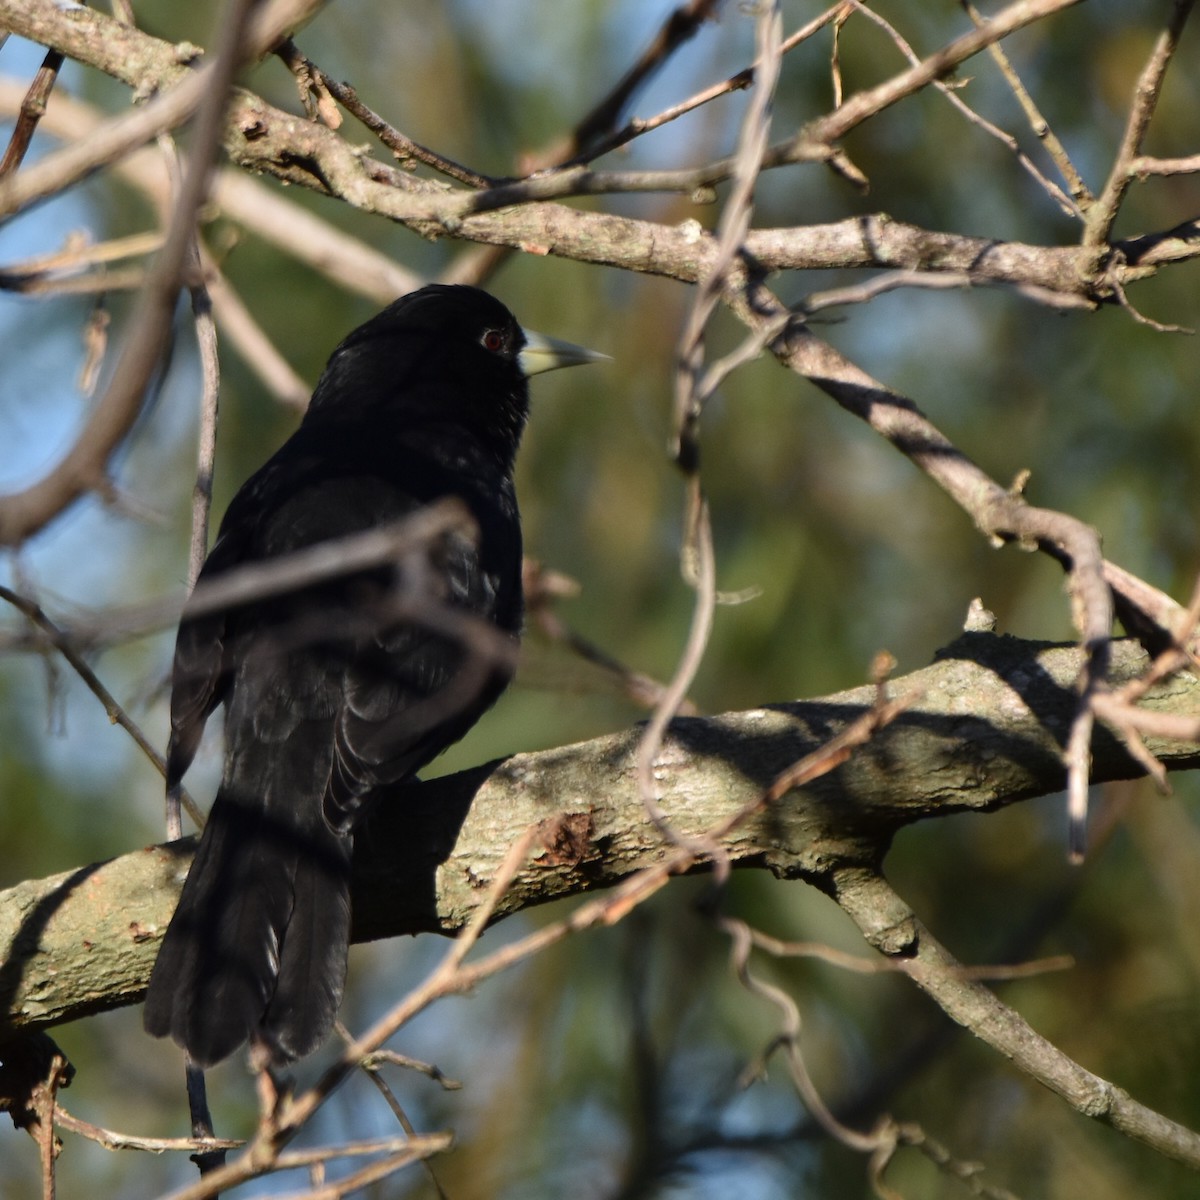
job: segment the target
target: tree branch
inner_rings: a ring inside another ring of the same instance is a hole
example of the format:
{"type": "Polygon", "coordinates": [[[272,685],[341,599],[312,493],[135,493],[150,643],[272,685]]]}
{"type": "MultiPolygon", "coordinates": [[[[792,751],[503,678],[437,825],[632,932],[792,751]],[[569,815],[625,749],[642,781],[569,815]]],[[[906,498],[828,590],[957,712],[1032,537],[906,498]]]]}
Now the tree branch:
{"type": "MultiPolygon", "coordinates": [[[[896,696],[920,689],[921,698],[835,772],[765,808],[730,834],[721,847],[730,864],[811,882],[832,891],[833,872],[880,864],[897,829],[921,819],[998,808],[1064,786],[1061,752],[1079,699],[1074,686],[1084,659],[1079,649],[974,633],[948,646],[935,664],[894,682],[896,696]]],[[[470,920],[509,846],[531,825],[562,822],[551,847],[533,859],[498,903],[497,919],[533,905],[608,887],[665,858],[670,846],[646,819],[636,781],[637,729],[554,750],[523,755],[402,790],[382,802],[356,853],[354,907],[357,941],[424,931],[455,933],[470,920]]],[[[139,1001],[195,846],[189,838],[0,892],[0,1039],[139,1001]]],[[[656,766],[659,801],[673,827],[685,835],[702,833],[755,799],[791,764],[835,735],[873,706],[877,691],[869,686],[812,701],[671,724],[656,766]]],[[[1144,773],[1118,740],[1101,727],[1093,738],[1093,781],[1131,778],[1144,773]]],[[[1194,715],[1200,705],[1200,680],[1183,675],[1155,685],[1144,702],[1149,711],[1194,715]]],[[[1115,642],[1111,680],[1118,685],[1144,672],[1149,660],[1133,642],[1115,642]]],[[[1200,766],[1200,746],[1148,738],[1150,748],[1172,771],[1200,766]]]]}
{"type": "MultiPolygon", "coordinates": [[[[251,93],[235,90],[230,105],[224,148],[235,165],[339,199],[359,209],[388,217],[433,240],[445,236],[662,275],[693,284],[704,275],[716,250],[712,237],[692,222],[671,225],[567,208],[550,200],[572,195],[646,188],[689,189],[727,177],[729,164],[713,164],[687,172],[603,173],[577,167],[481,191],[445,188],[370,158],[327,127],[277,109],[251,93]]],[[[968,272],[973,282],[1026,285],[1026,294],[1079,298],[1093,304],[1113,297],[1115,288],[1150,276],[1159,263],[1200,254],[1194,228],[1173,232],[1169,257],[1147,257],[1158,233],[1129,244],[1111,265],[1104,246],[1037,247],[927,232],[880,215],[826,226],[750,232],[745,248],[758,264],[769,269],[882,266],[968,272]]],[[[93,10],[65,11],[50,0],[0,0],[0,24],[145,91],[177,86],[190,72],[181,62],[196,58],[196,46],[176,46],[122,25],[93,10]]],[[[815,123],[823,138],[838,138],[867,116],[900,97],[882,85],[815,123]]],[[[1002,27],[995,22],[959,41],[952,56],[934,55],[921,65],[936,75],[952,68],[967,48],[975,52],[996,41],[1002,27]]],[[[1012,5],[1007,17],[1019,24],[1063,5],[1052,0],[1046,5],[1012,5]]],[[[909,88],[918,76],[912,67],[895,78],[909,88]]]]}
{"type": "Polygon", "coordinates": [[[950,1016],[1012,1061],[1017,1068],[1052,1090],[1082,1114],[1109,1124],[1125,1135],[1145,1143],[1165,1155],[1195,1167],[1200,1165],[1200,1136],[1132,1098],[1126,1091],[1085,1069],[1041,1035],[983,984],[964,976],[962,967],[877,872],[851,870],[837,873],[834,896],[871,943],[897,965],[950,1016]]]}

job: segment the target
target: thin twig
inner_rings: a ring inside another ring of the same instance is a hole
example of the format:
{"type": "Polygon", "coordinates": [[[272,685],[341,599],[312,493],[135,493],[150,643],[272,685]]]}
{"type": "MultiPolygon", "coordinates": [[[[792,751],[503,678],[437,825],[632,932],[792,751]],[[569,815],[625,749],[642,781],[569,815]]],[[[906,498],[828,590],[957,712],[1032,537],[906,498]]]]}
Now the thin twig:
{"type": "Polygon", "coordinates": [[[46,54],[30,85],[21,107],[21,111],[0,164],[0,180],[16,171],[23,160],[39,123],[46,110],[47,101],[56,81],[58,72],[64,61],[64,54],[52,49],[46,54]]]}
{"type": "Polygon", "coordinates": [[[1166,72],[1173,58],[1185,25],[1195,0],[1174,0],[1172,12],[1166,27],[1156,41],[1135,85],[1124,132],[1109,175],[1104,188],[1093,204],[1087,208],[1082,244],[1093,246],[1105,244],[1109,239],[1125,194],[1136,175],[1129,169],[1140,153],[1143,142],[1161,94],[1166,72]]]}
{"type": "Polygon", "coordinates": [[[791,154],[811,157],[814,143],[827,145],[844,137],[861,123],[945,75],[969,59],[1017,30],[1076,4],[1081,0],[1017,0],[1000,11],[982,28],[963,35],[887,81],[851,96],[835,110],[812,122],[793,138],[772,148],[763,166],[786,162],[791,154]]]}
{"type": "MultiPolygon", "coordinates": [[[[797,308],[804,317],[810,317],[828,308],[867,303],[881,295],[903,288],[918,288],[932,290],[952,290],[974,286],[968,273],[949,273],[932,275],[922,270],[901,270],[881,274],[861,284],[833,288],[808,295],[797,308]]],[[[778,334],[785,327],[778,322],[785,320],[781,317],[772,325],[764,327],[761,333],[765,336],[771,328],[778,334]]]]}
{"type": "Polygon", "coordinates": [[[149,276],[145,269],[137,267],[113,270],[107,269],[68,278],[35,277],[24,280],[0,280],[0,289],[26,295],[37,296],[104,295],[108,293],[137,291],[144,287],[149,276]]]}
{"type": "Polygon", "coordinates": [[[1128,162],[1128,171],[1134,179],[1142,179],[1148,176],[1165,176],[1200,173],[1200,155],[1172,158],[1163,158],[1141,155],[1137,155],[1128,162]]]}
{"type": "Polygon", "coordinates": [[[1095,715],[1112,727],[1122,738],[1128,750],[1153,779],[1161,793],[1169,794],[1171,790],[1164,765],[1143,742],[1143,735],[1185,742],[1200,743],[1200,718],[1181,714],[1153,712],[1139,707],[1138,703],[1152,687],[1182,670],[1200,667],[1194,640],[1200,620],[1200,579],[1198,579],[1189,605],[1173,623],[1171,645],[1160,653],[1142,675],[1113,692],[1101,691],[1094,695],[1091,702],[1095,715]]]}
{"type": "Polygon", "coordinates": [[[161,231],[149,231],[92,244],[75,235],[69,236],[61,250],[12,263],[0,269],[0,288],[7,290],[21,290],[21,285],[48,275],[81,271],[90,266],[105,264],[151,253],[161,248],[163,237],[161,231]]]}
{"type": "Polygon", "coordinates": [[[274,48],[274,52],[294,75],[300,96],[310,120],[320,119],[328,128],[336,130],[341,127],[342,119],[327,85],[325,77],[297,48],[292,38],[288,37],[280,41],[274,48]]]}
{"type": "Polygon", "coordinates": [[[980,983],[962,978],[962,966],[936,939],[878,871],[865,871],[857,865],[834,873],[834,894],[839,904],[862,931],[868,942],[892,958],[952,1019],[1008,1059],[1021,1071],[1057,1094],[1079,1112],[1101,1122],[1169,1157],[1194,1167],[1200,1164],[1200,1135],[1137,1102],[1122,1089],[1088,1071],[1036,1031],[1021,1016],[980,983]]]}
{"type": "Polygon", "coordinates": [[[71,1114],[60,1105],[55,1107],[55,1124],[61,1128],[96,1142],[108,1150],[136,1150],[157,1154],[176,1151],[203,1152],[226,1149],[236,1149],[245,1144],[243,1140],[233,1140],[209,1138],[154,1138],[120,1133],[85,1121],[71,1114]]]}
{"type": "MultiPolygon", "coordinates": [[[[165,760],[122,706],[104,685],[78,650],[70,634],[48,617],[38,604],[7,587],[0,585],[0,599],[13,606],[35,625],[53,648],[59,652],[102,705],[111,722],[124,729],[165,779],[166,772],[165,760]]],[[[185,790],[180,796],[191,816],[202,824],[203,820],[198,808],[185,790]]]]}
{"type": "Polygon", "coordinates": [[[401,132],[361,101],[355,89],[348,84],[337,81],[326,75],[305,58],[308,69],[340,104],[381,140],[401,163],[420,162],[469,187],[482,189],[492,186],[495,181],[491,178],[474,171],[422,145],[401,132]]]}
{"type": "MultiPolygon", "coordinates": [[[[585,661],[601,669],[613,679],[627,697],[642,707],[653,708],[662,702],[666,689],[665,685],[643,672],[631,668],[615,656],[568,625],[554,609],[554,600],[564,595],[575,595],[579,586],[557,572],[546,569],[540,562],[526,558],[523,564],[523,588],[527,621],[536,627],[550,640],[563,644],[585,661]]],[[[678,706],[677,715],[694,716],[700,712],[686,696],[678,706]]]]}
{"type": "Polygon", "coordinates": [[[676,829],[668,819],[659,802],[654,776],[656,763],[667,727],[675,717],[697,674],[708,645],[716,603],[715,568],[711,525],[707,505],[700,492],[698,476],[689,480],[687,503],[693,514],[685,543],[693,557],[695,598],[692,618],[685,647],[672,678],[654,710],[639,741],[636,756],[636,767],[640,793],[647,813],[658,829],[673,844],[687,848],[697,856],[715,855],[718,863],[725,863],[718,844],[706,838],[699,840],[676,829]]]}
{"type": "MultiPolygon", "coordinates": [[[[359,1066],[382,1097],[407,1136],[412,1139],[418,1136],[416,1130],[381,1071],[381,1066],[387,1061],[415,1069],[432,1078],[445,1079],[437,1068],[384,1050],[380,1050],[361,1058],[359,1066]]],[[[449,1200],[429,1159],[423,1159],[422,1164],[439,1200],[449,1200]]],[[[336,1031],[347,1045],[353,1044],[354,1038],[339,1020],[335,1025],[336,1031]]],[[[454,1082],[445,1080],[443,1086],[454,1082]]]]}
{"type": "MultiPolygon", "coordinates": [[[[995,42],[988,51],[1023,111],[1031,129],[1041,142],[1062,176],[1073,201],[1076,215],[1080,215],[1079,210],[1093,202],[1092,194],[1071,160],[1068,153],[1026,88],[1001,45],[995,42]]],[[[962,0],[963,6],[973,22],[981,27],[986,21],[969,0],[962,0]]]]}
{"type": "MultiPolygon", "coordinates": [[[[598,138],[584,137],[578,128],[573,135],[573,142],[582,148],[554,163],[560,168],[588,163],[717,99],[755,85],[758,62],[666,109],[651,117],[630,119],[623,127],[598,138]]],[[[809,39],[832,21],[847,8],[849,0],[839,1],[784,40],[780,52],[784,54],[809,39]]]]}
{"type": "Polygon", "coordinates": [[[462,504],[450,498],[427,506],[413,514],[359,534],[328,541],[270,560],[244,564],[199,585],[190,596],[173,595],[157,600],[110,609],[97,621],[76,621],[63,629],[77,644],[91,645],[101,637],[125,637],[143,634],[178,623],[185,599],[192,618],[265,599],[388,562],[397,562],[425,548],[448,533],[469,527],[470,515],[462,504]]]}
{"type": "MultiPolygon", "coordinates": [[[[752,939],[750,927],[742,920],[721,915],[717,922],[718,926],[730,938],[730,961],[735,974],[744,987],[776,1008],[780,1016],[780,1028],[761,1057],[763,1065],[776,1049],[784,1048],[797,1090],[809,1113],[828,1134],[852,1149],[861,1152],[871,1152],[878,1146],[878,1139],[851,1129],[838,1120],[829,1109],[809,1076],[800,1051],[799,1040],[802,1023],[798,1005],[782,988],[766,982],[749,970],[749,961],[752,939]]],[[[745,1074],[750,1077],[762,1074],[762,1067],[752,1068],[745,1074]]]]}
{"type": "MultiPolygon", "coordinates": [[[[192,515],[188,565],[188,588],[194,587],[207,553],[217,429],[220,382],[220,366],[211,300],[204,279],[199,236],[195,233],[187,252],[188,266],[186,272],[201,370],[197,467],[192,496],[192,515]]],[[[178,157],[172,140],[166,133],[159,136],[159,147],[167,163],[168,175],[177,179],[179,172],[178,157]]],[[[169,838],[174,841],[181,834],[176,830],[169,838]]]]}
{"type": "MultiPolygon", "coordinates": [[[[412,1138],[392,1138],[324,1147],[271,1156],[263,1154],[253,1163],[248,1162],[250,1151],[235,1162],[204,1176],[195,1183],[172,1193],[165,1200],[213,1200],[220,1191],[251,1179],[277,1171],[293,1170],[356,1156],[385,1154],[384,1158],[328,1185],[289,1195],[291,1200],[337,1200],[383,1179],[414,1162],[445,1151],[453,1142],[452,1134],[444,1133],[412,1138]]],[[[278,1200],[289,1200],[288,1194],[281,1194],[278,1200]]]]}
{"type": "MultiPolygon", "coordinates": [[[[1028,173],[1067,216],[1077,217],[1081,215],[1078,205],[1038,169],[1013,136],[979,114],[963,100],[957,89],[940,80],[934,80],[934,86],[967,120],[1004,145],[1014,156],[1021,167],[1028,173]]],[[[855,0],[855,10],[884,29],[911,64],[918,64],[921,60],[911,46],[893,25],[867,5],[855,0]]],[[[989,54],[995,59],[1019,98],[1024,89],[997,42],[988,47],[989,54]]],[[[968,11],[977,27],[982,27],[985,23],[968,4],[968,11]]]]}
{"type": "Polygon", "coordinates": [[[81,394],[88,397],[92,395],[99,380],[101,367],[108,345],[108,335],[111,322],[111,315],[101,294],[92,306],[82,337],[85,356],[79,372],[77,383],[81,394]]]}
{"type": "Polygon", "coordinates": [[[637,91],[658,73],[676,51],[696,34],[704,23],[715,18],[721,0],[690,0],[672,11],[647,47],[618,83],[576,126],[572,134],[571,156],[579,154],[594,156],[591,148],[611,133],[621,113],[637,91]]]}
{"type": "MultiPolygon", "coordinates": [[[[853,973],[866,975],[902,973],[903,968],[895,962],[880,956],[867,958],[862,955],[842,951],[823,943],[802,941],[798,942],[779,939],[752,928],[750,932],[754,946],[775,957],[813,958],[853,973]]],[[[995,982],[1028,978],[1071,969],[1076,965],[1076,960],[1070,955],[1057,955],[1015,964],[980,964],[961,967],[961,978],[995,982]]]]}
{"type": "MultiPolygon", "coordinates": [[[[373,1070],[384,1064],[389,1064],[424,1075],[447,1091],[461,1090],[463,1086],[462,1082],[448,1076],[435,1064],[427,1063],[389,1049],[380,1049],[365,1056],[362,1063],[365,1069],[373,1070]]],[[[348,1031],[344,1031],[347,1044],[353,1039],[348,1031]]]]}

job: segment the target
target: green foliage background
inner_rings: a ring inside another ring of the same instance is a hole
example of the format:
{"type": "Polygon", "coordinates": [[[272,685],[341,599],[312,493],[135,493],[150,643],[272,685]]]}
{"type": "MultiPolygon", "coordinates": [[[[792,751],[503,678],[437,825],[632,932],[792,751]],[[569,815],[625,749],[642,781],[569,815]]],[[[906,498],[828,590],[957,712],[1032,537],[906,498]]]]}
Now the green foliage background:
{"type": "MultiPolygon", "coordinates": [[[[457,1093],[404,1073],[394,1083],[418,1129],[456,1128],[459,1144],[436,1168],[450,1197],[868,1196],[864,1162],[817,1134],[778,1065],[745,1091],[738,1079],[774,1033],[776,1017],[732,980],[725,942],[695,910],[707,884],[686,879],[621,926],[564,946],[413,1023],[396,1045],[466,1083],[457,1093]]],[[[758,599],[722,610],[693,699],[712,712],[857,685],[880,648],[913,670],[954,637],[972,597],[981,596],[1006,633],[1067,641],[1072,633],[1059,570],[1046,558],[992,549],[928,480],[814,389],[763,359],[735,374],[704,417],[703,449],[722,589],[759,589],[758,599]]],[[[1030,498],[1100,527],[1109,558],[1185,600],[1200,564],[1196,339],[1157,331],[1117,309],[1059,315],[1006,291],[900,292],[833,315],[823,333],[867,370],[913,397],[962,449],[1001,481],[1031,469],[1030,498]]],[[[1005,986],[1002,994],[1067,1053],[1178,1121],[1200,1127],[1200,942],[1195,923],[1200,862],[1193,780],[1165,802],[1137,784],[1096,795],[1096,850],[1082,871],[1066,868],[1059,798],[906,831],[889,860],[889,876],[939,935],[968,963],[1072,953],[1075,969],[1005,986]]],[[[688,295],[678,284],[529,255],[508,260],[489,285],[530,326],[611,353],[613,365],[539,379],[519,476],[528,552],[583,586],[561,611],[576,628],[639,670],[669,676],[683,643],[692,601],[676,567],[682,487],[667,458],[672,350],[688,295]]],[[[1021,1197],[1191,1197],[1194,1176],[1067,1110],[947,1022],[904,981],[766,959],[757,967],[799,999],[809,1068],[829,1101],[865,1127],[883,1110],[910,1120],[1021,1197]]],[[[556,138],[610,87],[672,6],[664,3],[425,0],[405,4],[330,5],[297,39],[305,52],[417,140],[490,173],[516,172],[521,155],[556,138]]],[[[160,780],[63,667],[31,658],[0,661],[0,886],[94,860],[161,837],[160,780]]],[[[819,167],[789,168],[762,179],[756,225],[797,225],[881,212],[935,229],[1052,245],[1078,233],[1002,148],[929,90],[868,122],[846,146],[873,186],[862,196],[819,167]]],[[[164,391],[119,462],[121,489],[156,522],[81,504],[0,572],[25,571],[53,612],[158,594],[184,579],[198,381],[185,319],[164,391]]],[[[1096,0],[1006,41],[1009,55],[1093,189],[1101,187],[1141,65],[1170,5],[1096,0]]],[[[87,403],[74,391],[84,300],[0,300],[0,428],[7,488],[35,477],[67,443],[87,403]]],[[[160,1136],[185,1132],[179,1055],[143,1036],[134,1010],[57,1031],[79,1073],[65,1106],[107,1127],[160,1136]]],[[[532,634],[518,685],[438,769],[588,737],[642,716],[598,674],[532,634]]],[[[220,221],[209,233],[230,278],[289,360],[312,382],[335,342],[373,308],[220,221]]],[[[224,355],[217,510],[295,424],[232,354],[224,355]]],[[[775,935],[860,947],[834,906],[802,886],[754,874],[733,881],[726,908],[775,935]]],[[[61,241],[71,222],[101,238],[144,229],[154,218],[142,201],[102,178],[73,207],[40,209],[4,232],[6,260],[61,241]]],[[[633,106],[647,116],[752,60],[752,22],[730,4],[633,106]]],[[[105,1154],[71,1137],[61,1160],[60,1195],[147,1195],[190,1178],[186,1160],[105,1154]]],[[[425,939],[356,949],[344,1021],[355,1028],[421,975],[443,948],[425,939]]],[[[628,166],[699,163],[730,148],[745,98],[737,94],[633,145],[628,166]]],[[[169,634],[104,652],[97,668],[162,744],[169,634]]],[[[1159,155],[1195,154],[1200,137],[1199,35],[1189,29],[1146,146],[1159,155]]],[[[290,198],[432,278],[462,252],[292,189],[290,198]]],[[[831,105],[826,35],[786,59],[774,128],[780,136],[831,105]]],[[[1195,175],[1135,185],[1116,236],[1169,228],[1200,211],[1195,175]]],[[[867,21],[850,21],[840,47],[847,93],[875,83],[900,67],[897,48],[867,21]]],[[[1196,265],[1164,272],[1129,299],[1161,322],[1200,326],[1196,265]]],[[[392,1120],[364,1083],[352,1085],[313,1131],[317,1141],[386,1133],[392,1120]]],[[[979,57],[959,77],[966,101],[1038,152],[995,68],[979,57]]],[[[921,53],[966,28],[958,4],[877,3],[921,53]]],[[[208,43],[215,5],[139,0],[138,21],[158,36],[208,43]]],[[[253,1091],[239,1062],[213,1074],[213,1101],[222,1132],[249,1130],[253,1091]]],[[[605,199],[605,207],[655,220],[715,222],[718,211],[672,195],[605,199]]],[[[23,1135],[0,1130],[0,1192],[36,1195],[36,1153],[23,1135]]],[[[966,1190],[909,1152],[888,1177],[908,1197],[965,1196],[966,1190]]],[[[294,83],[272,59],[245,81],[276,104],[296,109],[294,83]]],[[[117,85],[69,69],[65,85],[114,110],[127,100],[117,85]]],[[[780,277],[785,301],[855,277],[780,277]]],[[[554,908],[513,919],[487,936],[496,943],[558,913],[554,908]]],[[[378,1195],[433,1195],[416,1169],[378,1195]]],[[[734,345],[740,329],[718,319],[712,353],[734,345]]],[[[808,2],[784,5],[789,31],[819,10],[808,2]]],[[[196,791],[215,776],[215,746],[198,767],[196,791]]]]}

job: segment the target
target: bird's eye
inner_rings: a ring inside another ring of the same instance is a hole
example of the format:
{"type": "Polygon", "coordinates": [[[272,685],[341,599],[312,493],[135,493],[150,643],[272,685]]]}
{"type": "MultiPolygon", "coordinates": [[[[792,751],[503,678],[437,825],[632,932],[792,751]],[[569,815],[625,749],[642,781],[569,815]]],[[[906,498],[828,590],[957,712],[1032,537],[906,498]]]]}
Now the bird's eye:
{"type": "Polygon", "coordinates": [[[506,340],[502,331],[495,329],[487,329],[480,338],[482,346],[490,352],[497,353],[501,352],[505,348],[506,340]]]}

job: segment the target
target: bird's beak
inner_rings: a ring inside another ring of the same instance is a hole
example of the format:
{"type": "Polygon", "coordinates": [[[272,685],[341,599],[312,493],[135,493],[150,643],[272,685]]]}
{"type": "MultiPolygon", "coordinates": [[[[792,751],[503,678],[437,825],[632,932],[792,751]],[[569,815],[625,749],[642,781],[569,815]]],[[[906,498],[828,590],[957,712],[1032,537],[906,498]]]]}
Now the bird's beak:
{"type": "Polygon", "coordinates": [[[526,343],[518,355],[518,364],[525,377],[560,368],[600,361],[610,361],[610,356],[562,340],[525,330],[526,343]]]}

